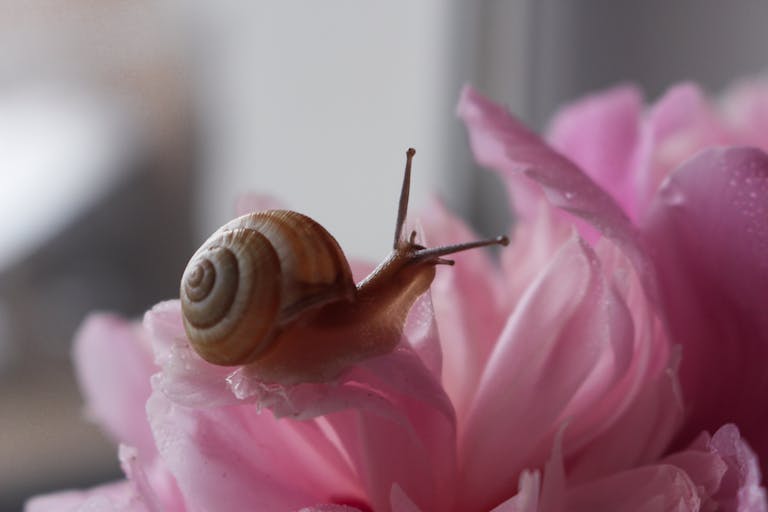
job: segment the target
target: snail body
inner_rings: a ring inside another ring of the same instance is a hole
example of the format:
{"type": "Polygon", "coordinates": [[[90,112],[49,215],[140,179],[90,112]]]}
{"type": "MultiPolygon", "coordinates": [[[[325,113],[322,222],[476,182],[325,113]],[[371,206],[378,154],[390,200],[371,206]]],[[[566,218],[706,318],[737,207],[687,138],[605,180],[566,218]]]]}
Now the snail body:
{"type": "Polygon", "coordinates": [[[393,249],[389,256],[362,282],[355,286],[349,265],[337,241],[319,224],[307,216],[289,210],[271,210],[244,215],[223,225],[193,255],[182,277],[180,293],[184,325],[191,346],[204,359],[213,364],[228,366],[247,365],[264,381],[288,384],[331,380],[350,365],[361,360],[390,352],[399,343],[408,312],[417,298],[428,290],[434,277],[436,264],[454,264],[441,256],[476,247],[508,243],[506,237],[430,249],[415,243],[415,231],[406,239],[401,234],[407,208],[411,164],[414,150],[408,152],[393,249]]]}

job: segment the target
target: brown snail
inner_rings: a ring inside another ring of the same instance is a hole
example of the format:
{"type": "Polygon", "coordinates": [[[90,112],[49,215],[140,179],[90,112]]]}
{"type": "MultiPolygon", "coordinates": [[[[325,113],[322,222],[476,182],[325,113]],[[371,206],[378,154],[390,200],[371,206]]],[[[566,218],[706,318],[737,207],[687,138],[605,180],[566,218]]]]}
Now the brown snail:
{"type": "Polygon", "coordinates": [[[399,204],[393,251],[366,279],[355,286],[348,262],[334,237],[314,220],[293,211],[273,210],[248,214],[228,222],[213,234],[192,257],[182,277],[180,292],[184,326],[191,345],[202,358],[213,364],[228,366],[249,365],[263,381],[286,383],[330,380],[352,363],[389,352],[399,343],[408,311],[418,297],[428,289],[435,275],[435,265],[454,263],[442,256],[473,248],[496,244],[508,245],[508,238],[502,237],[442,247],[428,248],[415,243],[416,232],[405,238],[402,232],[407,209],[413,149],[409,149],[399,204]]]}

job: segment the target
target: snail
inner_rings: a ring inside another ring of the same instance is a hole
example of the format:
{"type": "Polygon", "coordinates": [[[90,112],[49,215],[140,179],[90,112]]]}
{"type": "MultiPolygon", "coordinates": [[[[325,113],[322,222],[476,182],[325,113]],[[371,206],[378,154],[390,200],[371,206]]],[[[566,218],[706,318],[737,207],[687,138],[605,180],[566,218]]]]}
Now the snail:
{"type": "Polygon", "coordinates": [[[215,232],[193,255],[182,276],[180,294],[184,326],[191,346],[205,360],[216,365],[231,366],[248,365],[262,381],[286,384],[329,381],[355,362],[391,352],[399,342],[408,312],[416,299],[428,289],[434,279],[436,264],[453,265],[446,255],[478,247],[509,244],[505,236],[442,247],[427,248],[417,243],[415,230],[405,238],[403,228],[408,204],[412,160],[416,150],[407,150],[404,177],[400,196],[393,248],[390,255],[366,278],[355,286],[349,264],[335,238],[311,218],[293,211],[273,210],[251,213],[230,221],[215,232]]]}

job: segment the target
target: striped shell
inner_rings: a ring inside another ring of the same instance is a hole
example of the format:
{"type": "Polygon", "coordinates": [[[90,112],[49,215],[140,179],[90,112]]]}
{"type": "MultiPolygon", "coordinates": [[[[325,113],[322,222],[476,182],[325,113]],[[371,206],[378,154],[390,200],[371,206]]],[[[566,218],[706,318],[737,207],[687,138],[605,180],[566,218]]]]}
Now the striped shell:
{"type": "Polygon", "coordinates": [[[180,295],[185,329],[192,346],[205,360],[218,365],[241,365],[254,361],[268,349],[282,329],[299,317],[301,313],[327,303],[354,297],[355,287],[349,266],[336,240],[318,223],[299,213],[283,210],[272,210],[245,215],[229,222],[214,233],[192,257],[182,277],[180,295]]]}

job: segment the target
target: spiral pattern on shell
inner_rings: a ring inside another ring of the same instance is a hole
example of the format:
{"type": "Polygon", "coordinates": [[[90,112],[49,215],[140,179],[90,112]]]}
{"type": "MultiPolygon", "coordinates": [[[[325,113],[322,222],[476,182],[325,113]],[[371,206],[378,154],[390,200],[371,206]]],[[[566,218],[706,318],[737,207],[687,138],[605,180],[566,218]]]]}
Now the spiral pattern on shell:
{"type": "Polygon", "coordinates": [[[237,229],[224,231],[211,239],[194,255],[182,277],[180,295],[185,328],[193,348],[207,361],[220,365],[232,365],[243,364],[253,360],[269,346],[281,303],[281,271],[279,257],[268,239],[255,230],[237,229]]]}
{"type": "Polygon", "coordinates": [[[295,212],[282,209],[249,214],[229,222],[213,234],[193,256],[182,277],[180,293],[185,329],[192,347],[207,361],[220,365],[239,365],[253,362],[269,348],[282,329],[308,311],[330,302],[352,298],[356,291],[349,266],[336,240],[314,220],[295,212]]]}

